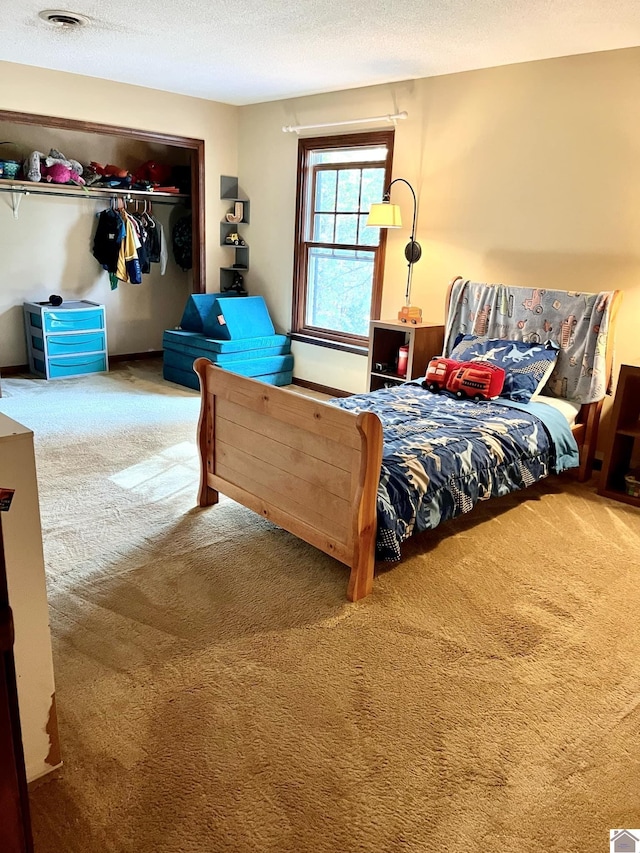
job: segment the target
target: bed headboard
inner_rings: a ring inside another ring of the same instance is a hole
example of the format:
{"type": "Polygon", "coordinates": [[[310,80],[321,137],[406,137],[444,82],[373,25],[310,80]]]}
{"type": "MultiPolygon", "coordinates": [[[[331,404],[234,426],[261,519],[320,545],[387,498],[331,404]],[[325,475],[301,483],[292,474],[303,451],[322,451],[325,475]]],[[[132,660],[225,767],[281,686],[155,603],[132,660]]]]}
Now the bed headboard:
{"type": "Polygon", "coordinates": [[[557,363],[544,392],[584,404],[601,400],[610,388],[613,347],[613,325],[621,295],[619,291],[591,293],[518,287],[500,284],[476,283],[457,276],[449,287],[445,333],[444,356],[448,355],[460,335],[472,334],[503,340],[518,340],[536,343],[550,341],[560,348],[557,363]]]}

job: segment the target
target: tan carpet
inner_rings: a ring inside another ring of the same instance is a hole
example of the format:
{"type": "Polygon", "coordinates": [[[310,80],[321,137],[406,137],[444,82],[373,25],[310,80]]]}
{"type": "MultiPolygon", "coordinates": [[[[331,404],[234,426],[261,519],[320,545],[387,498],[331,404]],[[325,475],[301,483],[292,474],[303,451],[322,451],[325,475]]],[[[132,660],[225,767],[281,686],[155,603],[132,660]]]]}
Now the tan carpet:
{"type": "Polygon", "coordinates": [[[478,508],[473,514],[409,543],[403,563],[378,573],[373,596],[355,605],[345,602],[347,571],[341,565],[230,501],[206,510],[194,509],[197,476],[193,443],[198,396],[158,380],[155,370],[134,365],[99,378],[51,383],[4,379],[0,410],[35,427],[64,765],[59,777],[31,794],[37,853],[213,853],[375,851],[441,851],[594,853],[607,850],[610,827],[640,827],[640,511],[597,497],[595,488],[557,479],[478,508]]]}

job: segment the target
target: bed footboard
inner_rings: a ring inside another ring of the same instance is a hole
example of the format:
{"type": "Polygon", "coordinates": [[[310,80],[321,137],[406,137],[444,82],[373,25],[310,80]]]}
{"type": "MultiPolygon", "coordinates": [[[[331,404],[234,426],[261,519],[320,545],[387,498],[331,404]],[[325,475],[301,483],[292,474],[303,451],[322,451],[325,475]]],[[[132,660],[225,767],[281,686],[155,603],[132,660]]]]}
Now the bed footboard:
{"type": "Polygon", "coordinates": [[[282,388],[271,386],[227,371],[200,357],[193,366],[200,379],[201,405],[198,433],[201,470],[199,506],[215,505],[221,492],[352,568],[346,595],[352,602],[370,594],[373,583],[376,525],[376,499],[382,455],[382,428],[378,417],[371,412],[355,414],[282,388]]]}

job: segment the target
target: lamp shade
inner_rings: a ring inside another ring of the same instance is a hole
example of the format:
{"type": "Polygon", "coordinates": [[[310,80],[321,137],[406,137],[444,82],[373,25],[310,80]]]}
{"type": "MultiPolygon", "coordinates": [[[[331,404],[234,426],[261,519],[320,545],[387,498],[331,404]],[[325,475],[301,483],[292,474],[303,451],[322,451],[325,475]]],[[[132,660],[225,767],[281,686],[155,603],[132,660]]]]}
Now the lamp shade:
{"type": "Polygon", "coordinates": [[[368,226],[387,228],[402,228],[402,223],[400,209],[399,205],[388,203],[390,202],[376,203],[371,205],[366,224],[368,226]]]}

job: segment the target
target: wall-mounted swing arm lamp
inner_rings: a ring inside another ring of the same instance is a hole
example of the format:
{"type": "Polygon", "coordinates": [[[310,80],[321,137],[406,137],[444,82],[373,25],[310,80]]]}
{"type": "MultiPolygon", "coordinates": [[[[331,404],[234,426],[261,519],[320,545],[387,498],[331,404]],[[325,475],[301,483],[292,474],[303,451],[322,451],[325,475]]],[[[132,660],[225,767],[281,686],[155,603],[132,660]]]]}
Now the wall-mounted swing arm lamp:
{"type": "Polygon", "coordinates": [[[390,228],[398,228],[402,227],[401,213],[398,205],[390,203],[390,192],[393,185],[398,182],[402,182],[408,186],[413,198],[413,215],[410,239],[405,248],[404,252],[408,267],[405,297],[405,304],[398,314],[398,319],[404,322],[419,323],[422,319],[422,309],[412,305],[410,300],[413,265],[420,259],[422,252],[420,244],[415,240],[417,209],[417,201],[414,189],[406,179],[396,177],[389,185],[384,193],[382,202],[371,205],[366,225],[371,227],[390,228]]]}

